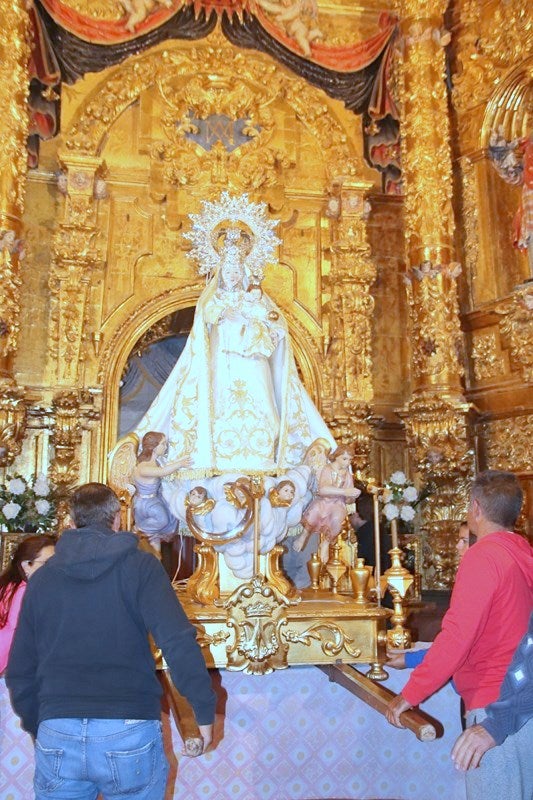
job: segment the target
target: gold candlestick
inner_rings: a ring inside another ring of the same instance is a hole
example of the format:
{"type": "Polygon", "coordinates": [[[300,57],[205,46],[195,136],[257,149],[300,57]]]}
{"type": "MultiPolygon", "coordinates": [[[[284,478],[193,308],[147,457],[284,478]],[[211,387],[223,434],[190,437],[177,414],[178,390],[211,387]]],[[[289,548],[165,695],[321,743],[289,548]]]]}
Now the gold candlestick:
{"type": "Polygon", "coordinates": [[[387,640],[389,647],[406,649],[410,646],[411,640],[410,631],[403,626],[406,621],[406,617],[403,605],[403,599],[413,582],[413,577],[409,571],[402,566],[400,558],[402,553],[401,549],[397,547],[393,547],[389,552],[391,559],[391,567],[384,573],[393,598],[394,608],[394,612],[391,621],[394,627],[387,632],[387,640]]]}
{"type": "Polygon", "coordinates": [[[381,546],[380,534],[379,513],[379,495],[380,487],[369,484],[367,488],[372,495],[373,503],[374,529],[375,559],[374,577],[375,577],[376,596],[378,607],[381,605],[381,546]]]}
{"type": "Polygon", "coordinates": [[[398,549],[398,522],[396,518],[391,520],[391,524],[392,548],[394,549],[398,549]]]}
{"type": "Polygon", "coordinates": [[[387,631],[387,647],[395,649],[407,649],[411,647],[411,634],[409,629],[403,626],[406,621],[406,616],[403,603],[403,599],[399,593],[395,591],[391,591],[393,599],[393,607],[394,609],[391,621],[394,627],[387,631]]]}

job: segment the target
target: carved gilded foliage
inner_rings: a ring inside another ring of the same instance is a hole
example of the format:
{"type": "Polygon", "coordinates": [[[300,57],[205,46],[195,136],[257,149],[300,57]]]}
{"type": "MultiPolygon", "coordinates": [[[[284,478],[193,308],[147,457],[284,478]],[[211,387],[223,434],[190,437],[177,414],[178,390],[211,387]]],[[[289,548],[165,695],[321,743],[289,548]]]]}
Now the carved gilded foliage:
{"type": "MultiPolygon", "coordinates": [[[[163,125],[171,143],[163,143],[153,157],[168,160],[167,173],[172,182],[192,180],[199,157],[203,171],[209,169],[218,181],[227,168],[226,158],[220,146],[210,155],[200,153],[183,137],[192,121],[186,116],[187,106],[193,106],[203,118],[213,114],[226,113],[230,116],[250,114],[247,129],[252,137],[252,143],[236,149],[232,162],[245,159],[244,178],[253,189],[254,183],[272,182],[277,169],[291,167],[290,163],[283,163],[283,155],[268,144],[271,121],[268,106],[273,100],[283,98],[318,141],[333,175],[337,172],[341,163],[345,174],[354,175],[363,167],[348,144],[346,134],[331,114],[322,94],[304,81],[280,69],[268,59],[246,52],[241,52],[229,44],[220,33],[215,32],[204,46],[185,49],[180,47],[141,56],[117,68],[88,98],[70,129],[65,135],[66,149],[96,155],[111,123],[148,87],[156,83],[169,110],[163,125]],[[261,136],[267,140],[263,155],[266,163],[262,164],[253,141],[261,136]],[[170,163],[173,145],[183,164],[173,172],[170,163]],[[246,157],[246,147],[251,147],[250,155],[246,157]]],[[[228,172],[229,178],[234,179],[233,172],[228,172]]]]}
{"type": "Polygon", "coordinates": [[[524,382],[533,384],[533,287],[530,282],[517,288],[510,299],[496,307],[497,313],[501,315],[500,328],[505,341],[509,344],[511,356],[511,364],[513,368],[519,371],[524,382]]]}
{"type": "Polygon", "coordinates": [[[431,274],[416,276],[407,283],[411,323],[414,336],[412,361],[414,384],[420,386],[434,383],[438,377],[440,382],[458,388],[458,378],[464,371],[462,360],[463,343],[458,312],[456,278],[442,270],[432,270],[431,274]]]}
{"type": "Polygon", "coordinates": [[[415,266],[428,259],[438,263],[447,263],[453,237],[454,221],[451,201],[452,197],[451,164],[443,50],[433,35],[442,23],[439,13],[443,3],[433,3],[431,9],[423,9],[420,5],[405,11],[407,18],[402,25],[405,44],[400,72],[399,88],[402,107],[402,170],[406,187],[405,203],[406,217],[406,242],[410,263],[415,266]]]}
{"type": "Polygon", "coordinates": [[[359,658],[361,655],[361,649],[354,646],[354,639],[347,635],[347,634],[339,624],[332,620],[319,620],[301,631],[293,629],[289,629],[282,634],[286,642],[302,644],[308,647],[315,641],[319,641],[323,653],[328,656],[338,656],[344,649],[352,658],[359,658]]]}
{"type": "Polygon", "coordinates": [[[86,391],[67,390],[57,395],[52,402],[52,407],[54,418],[51,439],[54,451],[50,469],[50,476],[54,484],[64,493],[79,481],[80,465],[78,448],[82,440],[82,432],[89,422],[98,419],[99,415],[93,408],[91,395],[86,391]]]}
{"type": "Polygon", "coordinates": [[[165,73],[158,80],[157,84],[165,106],[162,124],[168,141],[158,142],[153,147],[152,170],[155,178],[174,185],[196,187],[203,197],[229,187],[237,191],[264,191],[282,181],[282,174],[294,164],[273,144],[274,116],[270,107],[271,97],[266,88],[243,84],[241,76],[228,74],[221,78],[211,74],[181,76],[165,73]],[[220,135],[224,138],[209,144],[209,150],[195,143],[193,136],[198,136],[201,122],[209,126],[210,136],[220,135]]]}
{"type": "Polygon", "coordinates": [[[475,380],[480,381],[485,381],[500,376],[504,373],[504,367],[501,350],[498,345],[498,339],[495,331],[490,331],[487,333],[473,336],[472,349],[471,355],[473,363],[475,380]]]}
{"type": "Polygon", "coordinates": [[[462,184],[463,211],[461,218],[464,239],[462,251],[463,250],[466,273],[472,282],[476,275],[479,256],[479,205],[476,170],[474,161],[467,157],[460,159],[460,172],[462,184]]]}
{"type": "Polygon", "coordinates": [[[92,272],[100,259],[94,243],[98,232],[96,213],[99,194],[97,188],[102,166],[99,159],[71,156],[64,159],[64,192],[66,196],[63,221],[59,225],[54,236],[53,257],[49,279],[51,298],[51,311],[49,329],[50,361],[57,383],[65,385],[77,385],[80,380],[80,367],[85,357],[83,346],[88,294],[92,279],[92,272]]]}
{"type": "Polygon", "coordinates": [[[479,138],[484,107],[498,85],[502,83],[511,65],[517,65],[530,57],[533,43],[533,29],[531,25],[531,10],[529,0],[509,0],[504,4],[496,0],[461,0],[454,9],[457,20],[456,32],[457,69],[453,79],[453,101],[459,113],[459,126],[464,150],[479,147],[479,138]],[[478,112],[471,113],[477,108],[478,112]]]}
{"type": "Polygon", "coordinates": [[[400,412],[406,426],[407,442],[418,468],[423,475],[426,481],[443,480],[453,475],[462,476],[470,474],[473,466],[473,454],[469,447],[469,431],[468,418],[470,407],[468,403],[449,400],[436,393],[421,393],[409,403],[408,412],[400,412]]]}
{"type": "Polygon", "coordinates": [[[19,290],[20,286],[19,267],[21,248],[16,246],[21,229],[27,165],[26,140],[28,129],[27,97],[29,84],[28,71],[29,50],[28,41],[29,20],[26,5],[22,0],[15,0],[10,3],[3,2],[0,7],[2,22],[0,33],[0,100],[2,111],[0,126],[0,137],[2,144],[0,151],[0,235],[2,239],[0,249],[0,357],[6,357],[16,350],[19,327],[19,290]]]}
{"type": "Polygon", "coordinates": [[[2,23],[0,34],[0,51],[2,56],[0,60],[0,97],[2,110],[1,125],[2,147],[0,151],[0,213],[20,219],[23,210],[27,156],[25,146],[28,129],[28,116],[26,102],[28,91],[28,69],[27,65],[29,57],[28,33],[29,23],[26,5],[22,0],[1,3],[2,23]]]}
{"type": "Polygon", "coordinates": [[[531,445],[533,434],[533,414],[525,414],[492,421],[485,424],[484,429],[484,435],[487,454],[487,462],[489,467],[495,469],[501,469],[527,473],[533,472],[533,452],[531,445]]]}
{"type": "Polygon", "coordinates": [[[325,363],[326,389],[329,389],[331,400],[328,422],[340,440],[354,443],[357,456],[356,469],[366,470],[368,466],[372,433],[368,421],[370,415],[370,404],[373,398],[372,371],[372,326],[374,303],[370,290],[378,272],[371,258],[370,247],[367,240],[367,222],[369,209],[365,196],[366,187],[340,181],[333,184],[326,213],[331,217],[331,270],[327,285],[330,292],[330,299],[324,309],[328,318],[328,334],[325,350],[325,363]]]}
{"type": "Polygon", "coordinates": [[[399,85],[402,108],[402,167],[406,188],[405,208],[407,257],[410,268],[406,277],[412,336],[412,398],[401,415],[405,421],[407,440],[416,467],[427,480],[446,483],[454,473],[464,474],[472,469],[472,457],[468,449],[466,416],[469,407],[460,400],[460,377],[463,371],[462,338],[459,320],[456,279],[461,269],[453,260],[454,216],[452,206],[452,173],[443,45],[445,41],[441,31],[446,3],[437,0],[423,5],[410,0],[402,2],[404,46],[399,85]]]}
{"type": "Polygon", "coordinates": [[[0,467],[10,466],[21,451],[27,420],[27,403],[23,391],[14,386],[3,388],[0,398],[0,467]]]}

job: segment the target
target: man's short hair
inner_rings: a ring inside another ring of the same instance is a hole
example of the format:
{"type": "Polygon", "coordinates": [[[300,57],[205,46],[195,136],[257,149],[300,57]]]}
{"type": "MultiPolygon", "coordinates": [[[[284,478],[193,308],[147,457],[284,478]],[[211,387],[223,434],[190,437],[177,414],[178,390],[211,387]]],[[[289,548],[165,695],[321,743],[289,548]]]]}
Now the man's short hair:
{"type": "Polygon", "coordinates": [[[471,493],[471,498],[477,500],[484,515],[490,522],[501,525],[503,529],[513,530],[521,509],[523,498],[523,493],[517,478],[513,473],[496,470],[487,470],[478,474],[473,483],[471,493]]]}
{"type": "Polygon", "coordinates": [[[120,502],[114,492],[105,484],[95,482],[82,485],[73,491],[69,503],[69,511],[76,528],[95,526],[103,526],[111,529],[117,513],[120,512],[120,502]]]}

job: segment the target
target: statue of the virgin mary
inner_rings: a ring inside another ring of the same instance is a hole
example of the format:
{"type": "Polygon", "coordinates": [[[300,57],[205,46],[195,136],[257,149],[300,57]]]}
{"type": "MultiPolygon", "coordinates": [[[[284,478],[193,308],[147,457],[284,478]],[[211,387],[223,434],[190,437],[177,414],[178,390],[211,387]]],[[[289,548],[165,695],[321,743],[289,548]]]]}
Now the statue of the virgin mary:
{"type": "Polygon", "coordinates": [[[234,198],[224,191],[217,202],[204,201],[202,213],[192,216],[192,230],[186,235],[193,245],[189,255],[198,262],[200,274],[207,275],[208,283],[197,304],[193,326],[182,354],[136,431],[139,437],[150,431],[164,432],[168,441],[168,458],[173,461],[189,455],[190,467],[179,474],[183,478],[203,478],[226,473],[278,475],[301,463],[308,446],[318,438],[334,441],[298,376],[285,320],[280,310],[260,288],[266,264],[274,259],[274,251],[279,242],[273,230],[277,223],[266,218],[266,204],[253,204],[246,195],[234,198]]]}

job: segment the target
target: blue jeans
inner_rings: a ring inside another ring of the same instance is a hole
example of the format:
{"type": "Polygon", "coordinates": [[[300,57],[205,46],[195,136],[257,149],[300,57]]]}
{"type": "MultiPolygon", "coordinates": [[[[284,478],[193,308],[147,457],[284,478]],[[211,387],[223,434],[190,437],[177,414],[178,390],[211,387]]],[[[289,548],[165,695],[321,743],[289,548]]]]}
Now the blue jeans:
{"type": "Polygon", "coordinates": [[[163,800],[168,772],[168,764],[163,748],[160,720],[80,719],[64,719],[44,720],[40,725],[35,745],[35,765],[34,787],[36,800],[95,800],[100,792],[104,799],[125,800],[163,800]]]}

